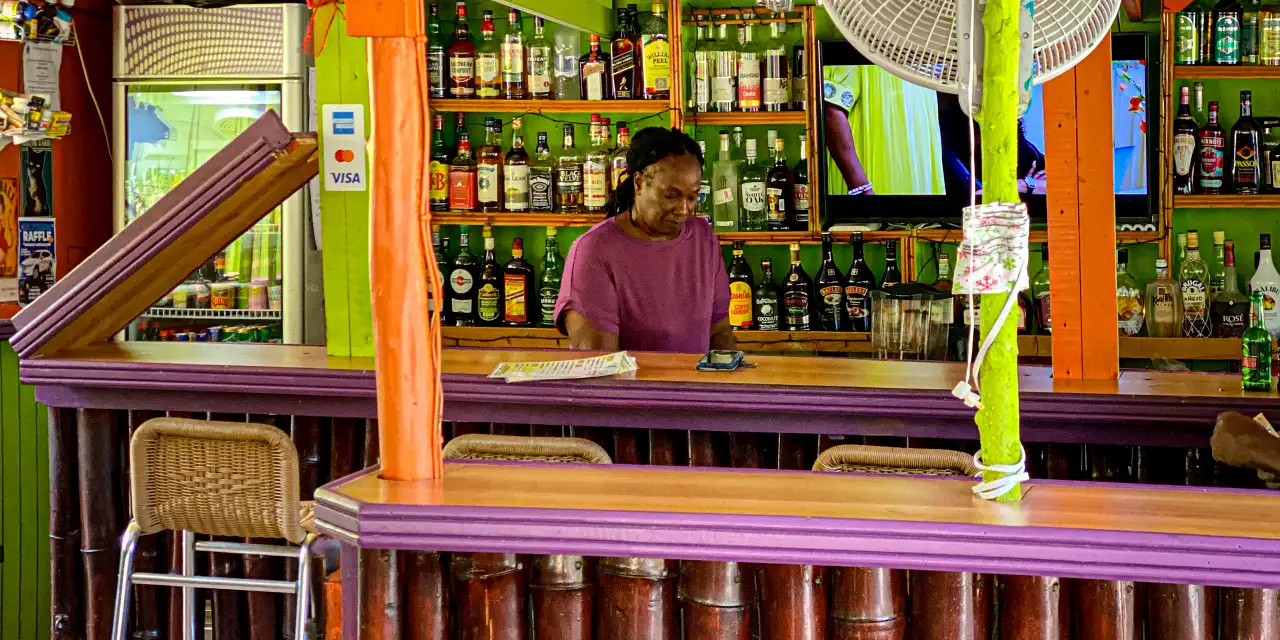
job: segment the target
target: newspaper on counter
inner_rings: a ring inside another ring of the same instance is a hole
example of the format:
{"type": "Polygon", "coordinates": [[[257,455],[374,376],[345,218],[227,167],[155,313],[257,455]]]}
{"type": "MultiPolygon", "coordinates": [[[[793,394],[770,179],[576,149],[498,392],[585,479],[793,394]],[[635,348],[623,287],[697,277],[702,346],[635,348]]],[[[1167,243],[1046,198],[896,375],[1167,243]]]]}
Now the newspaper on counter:
{"type": "Polygon", "coordinates": [[[538,362],[499,363],[488,378],[504,378],[508,382],[582,379],[623,374],[636,371],[638,367],[635,359],[624,351],[611,354],[581,359],[538,362]]]}

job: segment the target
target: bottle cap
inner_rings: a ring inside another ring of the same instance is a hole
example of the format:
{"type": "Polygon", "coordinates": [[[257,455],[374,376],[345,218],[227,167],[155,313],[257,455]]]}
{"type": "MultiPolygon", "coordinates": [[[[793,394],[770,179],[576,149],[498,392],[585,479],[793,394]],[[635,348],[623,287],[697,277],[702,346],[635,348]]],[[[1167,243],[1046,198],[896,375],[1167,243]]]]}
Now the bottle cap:
{"type": "Polygon", "coordinates": [[[1213,232],[1213,239],[1215,244],[1225,244],[1225,232],[1221,230],[1217,230],[1213,232]]]}
{"type": "Polygon", "coordinates": [[[512,249],[513,253],[523,251],[523,239],[518,237],[513,240],[512,249]]]}
{"type": "Polygon", "coordinates": [[[1126,264],[1128,255],[1127,249],[1118,249],[1118,264],[1126,264]]]}
{"type": "Polygon", "coordinates": [[[1168,265],[1167,261],[1164,259],[1157,259],[1156,264],[1156,269],[1167,269],[1168,265]]]}
{"type": "Polygon", "coordinates": [[[557,236],[558,228],[553,226],[549,226],[546,228],[546,232],[548,239],[555,239],[557,236]]]}

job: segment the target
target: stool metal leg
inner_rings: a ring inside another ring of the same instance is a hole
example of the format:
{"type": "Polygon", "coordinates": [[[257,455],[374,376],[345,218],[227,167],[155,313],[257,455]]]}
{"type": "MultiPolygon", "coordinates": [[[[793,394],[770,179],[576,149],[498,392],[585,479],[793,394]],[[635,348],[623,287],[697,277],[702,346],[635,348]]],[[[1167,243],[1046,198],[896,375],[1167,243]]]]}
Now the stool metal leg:
{"type": "Polygon", "coordinates": [[[136,545],[140,536],[140,529],[136,523],[131,521],[122,536],[121,545],[121,557],[113,618],[112,635],[112,640],[126,640],[129,607],[132,588],[131,582],[136,545]]]}
{"type": "MultiPolygon", "coordinates": [[[[197,639],[196,625],[204,622],[197,617],[195,588],[191,586],[181,586],[182,599],[183,640],[193,640],[197,639]]],[[[182,576],[193,577],[195,573],[195,534],[188,531],[182,531],[182,576]]]]}
{"type": "Polygon", "coordinates": [[[298,551],[298,557],[299,565],[297,575],[295,630],[294,636],[295,640],[308,640],[306,630],[311,617],[311,575],[312,571],[311,560],[311,547],[315,538],[315,534],[307,534],[298,551]]]}

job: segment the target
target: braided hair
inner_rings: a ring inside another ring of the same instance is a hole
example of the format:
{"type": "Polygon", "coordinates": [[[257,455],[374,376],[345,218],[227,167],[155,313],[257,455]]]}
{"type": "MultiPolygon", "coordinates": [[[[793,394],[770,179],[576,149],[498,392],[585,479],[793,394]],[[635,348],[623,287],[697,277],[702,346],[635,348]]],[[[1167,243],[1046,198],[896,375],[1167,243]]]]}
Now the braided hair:
{"type": "Polygon", "coordinates": [[[682,131],[673,128],[651,127],[639,131],[633,138],[627,156],[627,171],[611,197],[607,210],[610,217],[618,215],[631,209],[635,202],[635,176],[650,166],[659,162],[668,157],[691,156],[697,159],[700,167],[705,161],[700,147],[693,139],[682,131]]]}

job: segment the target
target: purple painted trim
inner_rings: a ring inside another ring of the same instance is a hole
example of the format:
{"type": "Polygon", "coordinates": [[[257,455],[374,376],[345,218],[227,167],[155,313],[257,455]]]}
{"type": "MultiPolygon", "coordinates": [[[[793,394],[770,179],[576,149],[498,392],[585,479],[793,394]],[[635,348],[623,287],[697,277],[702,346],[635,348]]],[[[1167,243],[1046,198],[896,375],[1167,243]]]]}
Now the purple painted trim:
{"type": "Polygon", "coordinates": [[[0,320],[0,340],[8,340],[15,334],[15,328],[12,320],[0,320]]]}
{"type": "Polygon", "coordinates": [[[316,492],[319,529],[346,543],[368,548],[544,554],[570,553],[597,556],[632,556],[775,563],[887,567],[909,569],[1001,573],[1120,580],[1197,583],[1248,588],[1280,588],[1280,540],[1038,527],[804,517],[529,508],[503,508],[355,503],[337,495],[329,485],[316,492]]]}
{"type": "Polygon", "coordinates": [[[341,544],[340,566],[342,583],[342,638],[350,639],[359,638],[359,548],[351,544],[341,544]]]}

